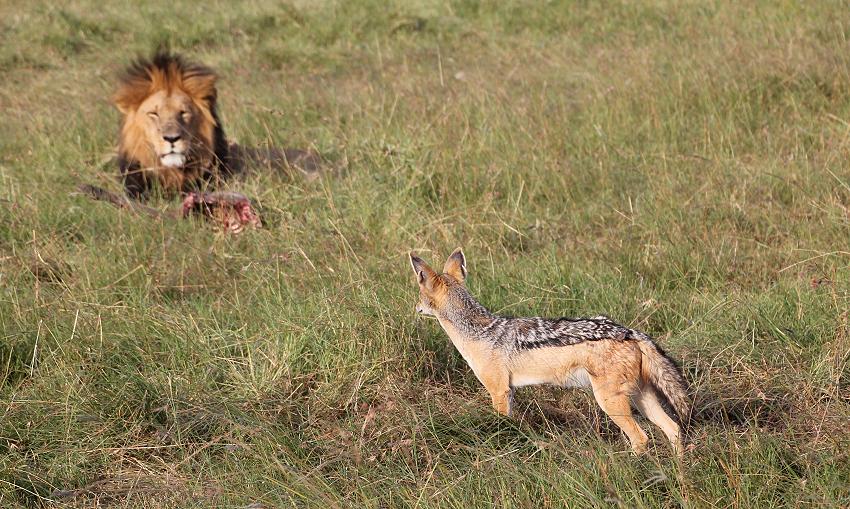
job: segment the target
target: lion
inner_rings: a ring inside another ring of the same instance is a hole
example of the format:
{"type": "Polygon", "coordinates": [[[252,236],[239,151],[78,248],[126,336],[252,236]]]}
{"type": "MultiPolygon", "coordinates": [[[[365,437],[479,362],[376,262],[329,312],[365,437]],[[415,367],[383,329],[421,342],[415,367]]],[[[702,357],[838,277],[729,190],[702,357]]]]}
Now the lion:
{"type": "Polygon", "coordinates": [[[160,49],[151,59],[140,58],[131,64],[120,78],[119,86],[113,97],[113,102],[122,115],[118,152],[118,164],[125,191],[132,198],[145,198],[156,182],[166,193],[185,193],[205,187],[209,188],[242,171],[253,162],[281,169],[298,169],[310,179],[320,170],[321,161],[315,152],[294,149],[269,149],[241,147],[227,141],[217,110],[217,74],[206,66],[186,60],[181,56],[160,49]]]}

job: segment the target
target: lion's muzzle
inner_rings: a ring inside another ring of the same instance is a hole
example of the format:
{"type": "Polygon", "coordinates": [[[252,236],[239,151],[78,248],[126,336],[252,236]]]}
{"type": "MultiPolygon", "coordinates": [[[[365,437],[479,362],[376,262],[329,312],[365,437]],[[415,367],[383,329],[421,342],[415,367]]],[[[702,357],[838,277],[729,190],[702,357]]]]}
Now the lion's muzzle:
{"type": "Polygon", "coordinates": [[[172,152],[161,156],[160,161],[163,166],[167,167],[178,168],[184,166],[186,160],[186,156],[181,153],[172,152]]]}

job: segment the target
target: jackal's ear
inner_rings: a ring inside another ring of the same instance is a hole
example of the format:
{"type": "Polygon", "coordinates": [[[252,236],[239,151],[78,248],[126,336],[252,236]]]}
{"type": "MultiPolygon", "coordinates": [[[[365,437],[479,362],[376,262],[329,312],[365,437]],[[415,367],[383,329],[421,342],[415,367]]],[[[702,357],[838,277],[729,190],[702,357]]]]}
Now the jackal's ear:
{"type": "Polygon", "coordinates": [[[416,275],[419,285],[423,286],[430,287],[430,282],[436,274],[430,266],[420,258],[416,256],[413,252],[409,252],[410,260],[413,270],[416,275]]]}
{"type": "Polygon", "coordinates": [[[460,282],[464,282],[467,275],[467,273],[465,257],[461,248],[457,248],[448,258],[443,268],[443,272],[451,276],[460,282]]]}

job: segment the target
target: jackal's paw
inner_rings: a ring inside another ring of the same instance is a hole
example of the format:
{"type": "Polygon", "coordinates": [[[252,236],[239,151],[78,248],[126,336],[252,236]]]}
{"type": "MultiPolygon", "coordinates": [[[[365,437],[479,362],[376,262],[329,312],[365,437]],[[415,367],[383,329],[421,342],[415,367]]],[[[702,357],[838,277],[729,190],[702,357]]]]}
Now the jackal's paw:
{"type": "Polygon", "coordinates": [[[638,443],[633,443],[632,445],[632,449],[635,455],[639,456],[647,452],[648,448],[647,447],[647,442],[642,442],[638,443]]]}

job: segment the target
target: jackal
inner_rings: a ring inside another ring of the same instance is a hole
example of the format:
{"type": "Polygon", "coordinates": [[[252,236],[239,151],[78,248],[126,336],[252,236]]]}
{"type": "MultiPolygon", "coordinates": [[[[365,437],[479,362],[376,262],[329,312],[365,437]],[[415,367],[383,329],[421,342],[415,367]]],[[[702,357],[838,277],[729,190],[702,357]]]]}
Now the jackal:
{"type": "Polygon", "coordinates": [[[495,411],[510,416],[515,388],[528,385],[549,384],[566,387],[590,387],[600,407],[627,436],[635,453],[644,452],[649,438],[632,416],[631,403],[662,430],[677,453],[682,454],[683,426],[688,421],[690,409],[686,383],[675,363],[645,333],[619,325],[606,316],[586,318],[515,318],[494,315],[471,296],[464,284],[467,274],[465,256],[459,247],[446,261],[442,274],[438,274],[414,253],[410,253],[410,261],[419,284],[420,299],[415,309],[418,313],[435,316],[457,349],[490,394],[495,411]],[[665,403],[673,410],[667,413],[665,403]]]}

